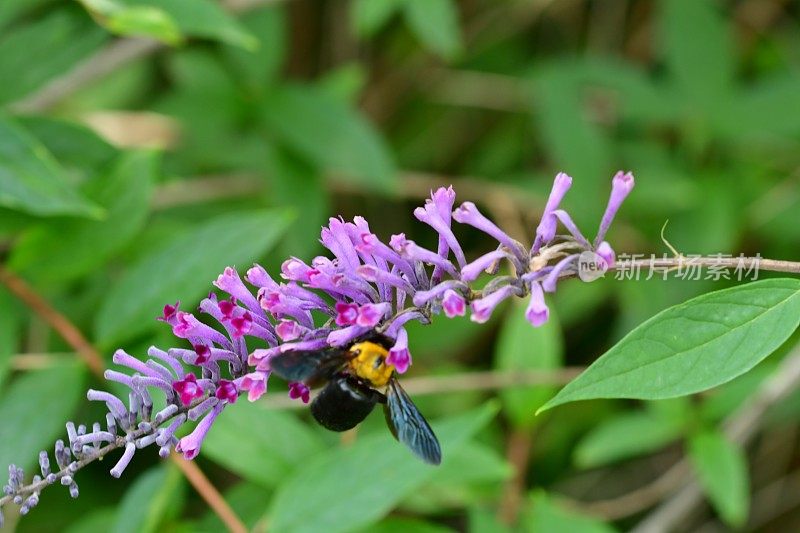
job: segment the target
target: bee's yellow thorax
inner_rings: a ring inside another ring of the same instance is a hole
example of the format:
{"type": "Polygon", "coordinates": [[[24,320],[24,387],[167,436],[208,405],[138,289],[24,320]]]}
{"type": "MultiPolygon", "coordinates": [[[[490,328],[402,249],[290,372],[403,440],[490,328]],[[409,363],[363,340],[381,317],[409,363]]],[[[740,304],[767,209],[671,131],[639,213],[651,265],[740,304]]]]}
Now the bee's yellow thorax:
{"type": "Polygon", "coordinates": [[[394,366],[384,363],[388,354],[387,349],[380,345],[369,341],[365,341],[353,345],[350,349],[351,354],[355,357],[350,361],[350,365],[355,375],[369,382],[373,387],[380,387],[387,384],[394,370],[394,366]]]}

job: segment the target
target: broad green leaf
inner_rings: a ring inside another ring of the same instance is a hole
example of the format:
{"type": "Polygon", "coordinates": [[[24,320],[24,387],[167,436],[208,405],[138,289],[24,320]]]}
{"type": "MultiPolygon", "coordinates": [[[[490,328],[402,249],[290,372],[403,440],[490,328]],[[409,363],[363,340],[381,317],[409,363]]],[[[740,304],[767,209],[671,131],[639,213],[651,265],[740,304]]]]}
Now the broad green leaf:
{"type": "MultiPolygon", "coordinates": [[[[81,9],[65,8],[44,10],[47,14],[39,20],[20,26],[12,30],[0,32],[0,78],[3,82],[0,86],[0,104],[18,100],[44,85],[48,81],[66,72],[100,46],[106,40],[106,36],[81,9]]],[[[5,136],[0,132],[0,140],[5,136]]]]}
{"type": "Polygon", "coordinates": [[[473,533],[511,533],[511,528],[507,525],[502,523],[497,515],[497,510],[493,508],[479,507],[472,507],[469,510],[468,532],[473,533]]]}
{"type": "MultiPolygon", "coordinates": [[[[272,501],[268,522],[272,530],[288,532],[305,532],[324,531],[332,533],[363,527],[383,517],[399,502],[437,475],[437,469],[420,461],[386,431],[357,440],[353,446],[336,449],[311,459],[303,465],[280,486],[272,501]],[[336,494],[347,495],[342,498],[331,498],[336,494]]],[[[442,445],[443,464],[496,414],[497,408],[490,403],[477,410],[432,425],[442,445]]]]}
{"type": "Polygon", "coordinates": [[[641,455],[658,450],[681,436],[684,426],[681,421],[647,412],[625,413],[600,424],[580,441],[574,452],[575,463],[581,468],[590,468],[641,455]]]}
{"type": "Polygon", "coordinates": [[[211,288],[211,283],[228,265],[246,268],[275,245],[286,229],[289,217],[285,211],[254,211],[220,216],[199,226],[192,231],[178,236],[166,245],[152,252],[130,268],[109,291],[95,318],[95,328],[98,340],[110,344],[143,332],[151,327],[164,304],[180,300],[189,305],[211,288]]]}
{"type": "MultiPolygon", "coordinates": [[[[502,371],[549,370],[562,366],[563,354],[562,332],[555,314],[552,310],[549,319],[543,326],[535,328],[524,318],[527,301],[517,298],[506,314],[495,349],[495,368],[502,371]]],[[[512,388],[501,390],[501,396],[506,413],[515,425],[525,427],[533,425],[536,420],[535,412],[553,394],[554,386],[539,386],[512,388]]]]}
{"type": "Polygon", "coordinates": [[[660,19],[665,59],[673,79],[686,96],[691,99],[696,113],[702,113],[705,106],[717,107],[725,103],[732,84],[735,65],[735,57],[732,39],[721,7],[710,1],[682,0],[660,0],[662,15],[660,19]]]}
{"type": "Polygon", "coordinates": [[[112,533],[148,533],[158,531],[161,523],[167,515],[174,515],[178,513],[183,490],[183,478],[179,470],[174,465],[165,465],[153,468],[140,476],[130,487],[119,505],[117,514],[110,528],[112,533]]]}
{"type": "Polygon", "coordinates": [[[94,510],[89,514],[83,516],[76,522],[70,525],[65,531],[65,533],[107,533],[109,524],[113,522],[117,515],[117,509],[114,505],[94,510]]]}
{"type": "Polygon", "coordinates": [[[84,178],[95,173],[102,167],[114,159],[119,152],[112,146],[93,131],[83,125],[70,121],[38,116],[28,116],[17,119],[18,123],[47,148],[61,166],[70,171],[82,174],[84,178]]]}
{"type": "Polygon", "coordinates": [[[103,214],[103,210],[82,197],[68,182],[63,172],[47,149],[43,146],[23,128],[11,120],[0,115],[0,206],[6,207],[42,216],[65,215],[89,216],[97,218],[103,214]]]}
{"type": "Polygon", "coordinates": [[[0,464],[4,465],[15,464],[24,468],[38,462],[38,452],[44,449],[52,451],[54,440],[64,436],[64,424],[72,414],[84,394],[84,367],[75,361],[69,361],[44,370],[30,371],[12,382],[0,399],[0,418],[3,422],[0,426],[0,464]]]}
{"type": "Polygon", "coordinates": [[[503,481],[511,477],[514,471],[512,466],[494,449],[474,441],[466,443],[453,453],[449,461],[441,465],[435,477],[418,490],[414,492],[402,502],[403,508],[422,514],[437,512],[444,508],[460,508],[483,500],[486,494],[498,489],[503,481]]]}
{"type": "Polygon", "coordinates": [[[245,29],[258,39],[260,45],[253,51],[230,45],[222,46],[222,51],[231,67],[236,70],[236,77],[237,81],[246,85],[254,92],[259,93],[277,77],[284,62],[287,50],[287,23],[284,10],[271,6],[267,6],[248,12],[241,22],[245,29]]]}
{"type": "Polygon", "coordinates": [[[290,473],[292,469],[308,457],[323,450],[324,446],[316,433],[290,413],[267,409],[262,403],[241,401],[234,409],[228,409],[217,420],[214,425],[214,431],[210,432],[203,443],[203,454],[244,478],[269,488],[275,486],[290,473]]]}
{"type": "Polygon", "coordinates": [[[741,527],[747,519],[749,503],[749,483],[746,458],[742,449],[718,432],[704,432],[692,438],[689,444],[689,456],[697,476],[709,499],[723,520],[732,527],[741,527]]]}
{"type": "Polygon", "coordinates": [[[416,36],[428,50],[446,59],[452,59],[461,51],[462,41],[459,24],[458,5],[452,0],[403,0],[405,17],[409,26],[416,36]]]}
{"type": "Polygon", "coordinates": [[[148,212],[150,196],[157,168],[157,154],[153,152],[126,153],[111,170],[108,175],[90,182],[85,191],[86,195],[106,209],[107,216],[102,220],[69,220],[49,225],[43,225],[26,233],[16,245],[10,259],[12,268],[22,271],[38,281],[48,281],[72,279],[92,271],[127,244],[143,226],[148,212]]]}
{"type": "Polygon", "coordinates": [[[80,0],[109,31],[125,35],[140,35],[152,37],[168,44],[179,44],[184,36],[208,38],[250,49],[258,48],[258,40],[241,26],[238,21],[212,0],[170,0],[166,3],[162,0],[80,0]]]}
{"type": "MultiPolygon", "coordinates": [[[[225,499],[240,519],[249,526],[252,532],[264,530],[258,527],[258,520],[264,515],[264,509],[269,501],[270,495],[268,491],[259,485],[243,481],[224,493],[225,499]]],[[[201,520],[192,524],[187,531],[194,533],[217,533],[224,530],[225,526],[215,512],[209,509],[201,520]]],[[[202,452],[205,453],[205,442],[202,452]]],[[[208,434],[215,434],[216,430],[208,434]]]]}
{"type": "Polygon", "coordinates": [[[532,496],[529,511],[525,519],[526,531],[543,532],[595,533],[610,533],[616,531],[612,527],[598,520],[571,510],[564,506],[559,505],[543,492],[538,492],[532,496]]]}
{"type": "Polygon", "coordinates": [[[357,531],[361,533],[443,533],[454,532],[455,530],[444,526],[438,523],[428,522],[416,519],[395,517],[391,517],[357,531]]]}
{"type": "Polygon", "coordinates": [[[262,117],[268,129],[288,147],[312,161],[324,170],[336,173],[337,177],[369,190],[382,192],[394,190],[397,186],[394,163],[388,148],[379,134],[362,115],[325,91],[314,87],[291,84],[273,90],[266,96],[262,106],[262,117]]]}
{"type": "Polygon", "coordinates": [[[738,91],[728,113],[721,116],[721,132],[728,137],[746,144],[755,141],[770,145],[778,138],[796,135],[800,129],[800,112],[794,104],[797,95],[800,90],[800,76],[791,70],[789,73],[777,75],[759,82],[750,87],[743,88],[738,91]]]}
{"type": "Polygon", "coordinates": [[[749,370],[780,346],[794,331],[800,321],[800,279],[767,279],[703,295],[663,311],[636,328],[551,399],[540,411],[571,401],[601,398],[663,399],[696,393],[731,380],[749,370]]]}
{"type": "Polygon", "coordinates": [[[50,0],[4,0],[0,5],[0,27],[12,20],[20,14],[33,9],[40,5],[48,2],[50,0]]]}
{"type": "Polygon", "coordinates": [[[0,287],[0,327],[0,393],[3,389],[3,385],[11,367],[12,356],[19,352],[21,335],[20,330],[21,322],[19,314],[16,309],[19,304],[4,288],[0,287]]]}
{"type": "Polygon", "coordinates": [[[351,22],[356,34],[361,37],[371,37],[383,28],[390,19],[399,9],[402,5],[402,0],[354,0],[350,5],[350,14],[351,22]]]}

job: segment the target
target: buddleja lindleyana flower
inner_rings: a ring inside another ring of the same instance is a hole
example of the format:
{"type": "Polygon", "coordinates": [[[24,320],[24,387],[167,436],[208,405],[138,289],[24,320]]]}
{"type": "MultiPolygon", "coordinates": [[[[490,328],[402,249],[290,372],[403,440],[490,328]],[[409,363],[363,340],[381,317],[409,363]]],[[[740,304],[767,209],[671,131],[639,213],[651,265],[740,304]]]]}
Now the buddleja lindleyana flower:
{"type": "MultiPolygon", "coordinates": [[[[277,280],[256,264],[242,276],[230,266],[213,283],[225,296],[209,295],[198,306],[206,321],[180,309],[179,303],[165,306],[159,319],[171,327],[174,336],[185,340],[185,347],[164,350],[152,347],[144,361],[119,349],[112,361],[127,371],[107,370],[104,377],[130,389],[126,399],[105,391],[89,390],[87,399],[104,403],[108,410],[104,423],[85,426],[67,423],[67,441],[58,440],[54,446],[55,472],[45,451],[40,453],[40,474],[24,486],[22,470],[12,464],[1,505],[13,499],[24,515],[37,503],[41,489],[58,481],[76,498],[79,492],[73,475],[89,463],[120,447],[124,451],[109,473],[120,478],[137,450],[155,444],[164,458],[173,448],[189,460],[197,456],[214,421],[244,392],[252,402],[266,393],[271,357],[290,350],[314,350],[342,346],[375,329],[394,341],[386,362],[404,374],[412,363],[406,324],[413,320],[429,323],[434,315],[463,316],[469,311],[471,320],[480,323],[488,321],[499,304],[510,297],[530,297],[525,316],[535,328],[547,322],[549,313],[544,294],[555,290],[560,279],[577,274],[579,255],[590,251],[600,260],[602,269],[613,266],[615,254],[604,237],[619,207],[635,183],[632,174],[619,172],[613,179],[610,199],[593,242],[586,239],[560,204],[573,180],[563,172],[557,175],[531,247],[516,241],[480,212],[470,201],[456,207],[454,188],[438,188],[413,215],[438,234],[436,250],[428,250],[401,234],[392,235],[387,243],[372,232],[365,218],[355,217],[351,223],[335,217],[321,231],[321,242],[331,255],[314,257],[309,263],[293,256],[284,262],[277,280]],[[497,247],[469,262],[454,232],[454,223],[478,229],[497,242],[497,247]],[[177,435],[183,425],[199,420],[191,433],[179,439],[177,435]],[[472,286],[483,272],[493,276],[481,289],[472,286]],[[154,413],[153,392],[162,395],[165,406],[154,413]],[[508,265],[507,273],[498,274],[503,263],[508,265]],[[567,231],[558,235],[559,225],[567,231]],[[314,316],[327,317],[320,323],[314,316]]],[[[309,389],[302,383],[289,383],[289,397],[309,402],[309,389]]]]}

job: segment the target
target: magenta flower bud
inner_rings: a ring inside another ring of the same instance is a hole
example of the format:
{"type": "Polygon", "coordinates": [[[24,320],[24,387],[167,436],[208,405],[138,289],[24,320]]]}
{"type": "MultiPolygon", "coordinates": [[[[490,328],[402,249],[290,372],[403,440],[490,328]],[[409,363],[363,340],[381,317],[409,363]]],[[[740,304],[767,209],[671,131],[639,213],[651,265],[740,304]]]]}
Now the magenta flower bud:
{"type": "Polygon", "coordinates": [[[572,184],[572,178],[565,173],[559,172],[556,176],[539,224],[536,231],[536,235],[533,246],[531,250],[531,255],[535,255],[543,245],[547,244],[554,238],[557,227],[557,218],[553,215],[554,211],[558,208],[566,193],[570,188],[572,184]]]}
{"type": "Polygon", "coordinates": [[[196,375],[189,373],[185,375],[183,380],[176,381],[172,383],[172,388],[178,395],[183,405],[188,406],[196,399],[202,397],[204,393],[202,387],[197,382],[196,375]]]}
{"type": "Polygon", "coordinates": [[[401,374],[405,373],[412,362],[410,352],[408,348],[408,337],[405,328],[400,328],[397,333],[397,337],[394,346],[390,349],[389,354],[386,360],[386,363],[394,367],[397,372],[401,374]]]}
{"type": "Polygon", "coordinates": [[[373,304],[367,304],[363,305],[358,308],[358,315],[356,320],[356,324],[362,327],[371,328],[377,325],[383,318],[387,314],[391,311],[391,304],[384,302],[385,303],[373,304]]]}
{"type": "Polygon", "coordinates": [[[202,443],[216,418],[222,410],[225,404],[224,402],[219,402],[214,407],[203,419],[191,433],[180,440],[175,449],[180,453],[182,453],[185,459],[190,460],[194,459],[199,453],[202,443]]]}
{"type": "Polygon", "coordinates": [[[533,281],[530,286],[530,290],[531,294],[530,301],[525,313],[526,318],[534,327],[538,327],[546,323],[549,318],[549,309],[545,302],[543,290],[539,282],[533,281]]]}
{"type": "Polygon", "coordinates": [[[157,317],[157,320],[165,322],[169,324],[173,324],[180,306],[180,301],[175,301],[177,302],[173,305],[166,304],[163,308],[162,315],[159,317],[157,317]]]}
{"type": "Polygon", "coordinates": [[[480,299],[474,300],[471,305],[472,313],[470,318],[473,322],[480,323],[484,323],[488,321],[497,305],[517,291],[516,288],[510,285],[507,285],[480,299]]]}
{"type": "Polygon", "coordinates": [[[448,318],[452,318],[456,316],[464,316],[466,312],[466,302],[463,297],[452,289],[449,289],[445,291],[442,304],[445,314],[448,318]]]}
{"type": "Polygon", "coordinates": [[[613,268],[615,265],[615,252],[607,241],[602,241],[595,251],[598,256],[604,260],[608,268],[613,268]]]}
{"type": "Polygon", "coordinates": [[[308,403],[310,398],[310,389],[304,384],[300,382],[290,382],[289,385],[289,390],[288,394],[291,399],[302,399],[303,403],[308,403]]]}
{"type": "Polygon", "coordinates": [[[211,353],[211,349],[207,346],[203,344],[197,344],[193,346],[195,352],[197,356],[193,364],[198,365],[206,364],[209,360],[211,353]]]}
{"type": "Polygon", "coordinates": [[[251,403],[257,400],[267,391],[267,382],[269,375],[267,372],[258,371],[247,374],[238,380],[238,388],[243,391],[248,391],[248,399],[251,403]]]}
{"type": "Polygon", "coordinates": [[[215,394],[216,398],[224,402],[231,403],[235,403],[238,397],[238,390],[235,383],[229,380],[221,379],[216,389],[215,394]]]}
{"type": "Polygon", "coordinates": [[[343,302],[336,302],[335,307],[336,312],[335,323],[339,326],[346,326],[355,324],[358,317],[359,309],[357,305],[355,304],[343,302]]]}
{"type": "Polygon", "coordinates": [[[601,221],[597,235],[594,241],[595,248],[603,241],[608,230],[614,218],[622,203],[635,185],[635,179],[631,172],[624,173],[620,171],[615,174],[612,180],[612,189],[606,209],[601,221]]]}

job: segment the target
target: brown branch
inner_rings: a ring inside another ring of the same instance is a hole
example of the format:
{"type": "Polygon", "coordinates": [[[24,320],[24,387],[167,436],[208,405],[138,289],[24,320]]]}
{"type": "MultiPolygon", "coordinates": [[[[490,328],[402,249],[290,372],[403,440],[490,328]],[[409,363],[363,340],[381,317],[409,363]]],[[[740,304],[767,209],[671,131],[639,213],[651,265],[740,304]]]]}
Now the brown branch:
{"type": "Polygon", "coordinates": [[[506,457],[508,461],[514,468],[514,476],[506,483],[501,501],[498,517],[502,522],[510,526],[514,525],[517,521],[527,483],[527,473],[533,441],[532,436],[532,429],[517,428],[513,430],[509,437],[507,444],[506,457]]]}
{"type": "MultiPolygon", "coordinates": [[[[0,265],[0,282],[4,285],[46,323],[51,327],[75,350],[77,355],[85,362],[92,373],[99,379],[104,379],[104,363],[100,354],[83,335],[77,327],[67,318],[53,307],[24,280],[4,267],[0,265]]],[[[245,527],[224,499],[195,464],[188,468],[181,464],[181,460],[172,455],[171,459],[175,462],[196,490],[207,503],[218,515],[229,530],[237,532],[246,531],[245,527]]]]}

